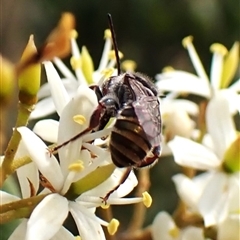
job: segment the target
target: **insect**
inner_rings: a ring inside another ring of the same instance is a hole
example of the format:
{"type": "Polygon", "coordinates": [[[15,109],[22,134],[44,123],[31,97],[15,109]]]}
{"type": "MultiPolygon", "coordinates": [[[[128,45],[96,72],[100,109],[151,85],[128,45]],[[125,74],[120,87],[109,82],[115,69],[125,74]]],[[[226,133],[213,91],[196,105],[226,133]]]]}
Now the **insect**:
{"type": "Polygon", "coordinates": [[[55,151],[68,143],[77,139],[86,133],[96,129],[99,130],[103,129],[112,117],[117,117],[110,136],[109,147],[113,163],[118,167],[140,168],[152,165],[157,162],[161,152],[160,142],[161,126],[160,103],[159,103],[157,90],[155,86],[148,77],[142,74],[129,72],[121,73],[120,66],[120,62],[118,54],[118,49],[111,16],[109,13],[108,16],[117,63],[118,72],[118,76],[113,76],[106,80],[100,87],[96,86],[92,87],[98,98],[99,104],[91,116],[89,127],[66,142],[54,148],[53,151],[55,151]]]}

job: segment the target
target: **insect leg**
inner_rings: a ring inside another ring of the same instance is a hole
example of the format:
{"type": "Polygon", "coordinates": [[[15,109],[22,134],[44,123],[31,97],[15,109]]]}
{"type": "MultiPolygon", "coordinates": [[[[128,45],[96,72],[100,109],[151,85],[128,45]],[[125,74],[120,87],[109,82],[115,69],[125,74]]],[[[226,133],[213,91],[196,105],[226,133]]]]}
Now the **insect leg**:
{"type": "Polygon", "coordinates": [[[102,198],[104,203],[107,203],[107,201],[110,195],[120,187],[126,180],[131,172],[133,168],[131,167],[127,167],[123,175],[120,180],[119,184],[111,190],[102,198]]]}
{"type": "Polygon", "coordinates": [[[50,153],[54,153],[55,152],[59,149],[65,146],[71,142],[76,140],[81,137],[87,133],[91,131],[99,125],[101,118],[103,110],[105,109],[103,105],[101,104],[100,103],[93,113],[90,119],[90,123],[88,127],[83,131],[79,133],[73,137],[59,145],[51,149],[49,149],[50,153]]]}

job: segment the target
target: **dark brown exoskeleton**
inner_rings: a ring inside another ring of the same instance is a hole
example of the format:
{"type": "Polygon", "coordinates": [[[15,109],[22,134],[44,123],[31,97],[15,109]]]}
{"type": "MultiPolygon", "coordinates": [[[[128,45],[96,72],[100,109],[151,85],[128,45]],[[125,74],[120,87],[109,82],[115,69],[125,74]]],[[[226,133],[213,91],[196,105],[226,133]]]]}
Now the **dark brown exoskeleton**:
{"type": "Polygon", "coordinates": [[[113,163],[119,167],[130,167],[139,168],[151,165],[156,162],[160,155],[161,116],[160,115],[159,101],[157,95],[157,91],[154,85],[149,78],[139,73],[133,73],[128,72],[115,76],[111,77],[103,83],[100,93],[102,94],[99,99],[99,104],[103,106],[105,109],[100,122],[99,129],[102,129],[107,123],[111,117],[116,117],[116,121],[113,128],[110,138],[109,146],[113,163]]]}
{"type": "MultiPolygon", "coordinates": [[[[54,148],[53,151],[57,150],[68,143],[77,139],[87,133],[93,130],[99,130],[103,129],[112,117],[117,118],[110,136],[109,147],[113,163],[118,167],[126,167],[127,171],[122,181],[123,183],[133,167],[134,168],[140,168],[153,165],[157,161],[160,156],[161,150],[160,144],[161,140],[161,123],[160,106],[157,89],[150,79],[143,74],[130,72],[121,73],[120,68],[120,63],[116,41],[112,21],[110,13],[108,16],[111,30],[115,53],[117,61],[118,72],[118,76],[113,76],[103,82],[102,86],[93,86],[91,87],[95,92],[98,98],[99,104],[91,117],[89,127],[66,142],[54,148]]],[[[118,186],[107,194],[106,198],[115,190],[120,186],[118,186]]]]}

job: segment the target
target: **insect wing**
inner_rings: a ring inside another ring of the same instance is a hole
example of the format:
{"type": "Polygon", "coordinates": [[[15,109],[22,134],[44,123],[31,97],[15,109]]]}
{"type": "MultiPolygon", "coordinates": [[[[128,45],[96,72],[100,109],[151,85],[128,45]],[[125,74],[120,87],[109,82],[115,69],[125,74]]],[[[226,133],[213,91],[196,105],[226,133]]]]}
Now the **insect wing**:
{"type": "Polygon", "coordinates": [[[146,135],[152,146],[157,146],[160,144],[161,124],[161,117],[160,113],[159,102],[156,96],[146,96],[141,98],[141,100],[133,102],[132,106],[133,105],[135,113],[138,119],[139,123],[142,127],[146,135]]]}

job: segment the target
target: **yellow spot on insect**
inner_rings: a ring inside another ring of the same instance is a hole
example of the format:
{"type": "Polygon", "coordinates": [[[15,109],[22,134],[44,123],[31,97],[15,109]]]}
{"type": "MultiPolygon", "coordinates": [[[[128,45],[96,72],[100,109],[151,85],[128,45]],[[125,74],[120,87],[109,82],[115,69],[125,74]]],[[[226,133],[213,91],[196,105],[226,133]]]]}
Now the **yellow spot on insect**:
{"type": "Polygon", "coordinates": [[[81,125],[85,124],[86,122],[86,118],[82,115],[78,114],[80,115],[77,115],[73,116],[73,121],[81,125]]]}
{"type": "Polygon", "coordinates": [[[75,58],[77,57],[72,56],[70,60],[70,64],[71,64],[73,70],[80,69],[82,64],[81,61],[81,59],[79,58],[75,58]]]}
{"type": "Polygon", "coordinates": [[[104,32],[104,39],[111,38],[112,36],[111,37],[111,33],[110,29],[106,29],[104,32]]]}
{"type": "Polygon", "coordinates": [[[146,207],[149,208],[151,206],[152,202],[152,198],[149,193],[145,191],[145,192],[142,193],[143,198],[143,202],[146,207]]]}
{"type": "Polygon", "coordinates": [[[185,37],[182,41],[182,44],[184,48],[187,48],[188,45],[192,43],[193,39],[193,36],[189,36],[185,37]]]}
{"type": "Polygon", "coordinates": [[[69,171],[80,172],[84,169],[84,165],[83,161],[79,160],[77,160],[77,161],[69,165],[68,168],[69,171]]]}
{"type": "Polygon", "coordinates": [[[110,235],[114,235],[116,232],[118,228],[120,223],[119,222],[118,220],[113,218],[107,227],[108,231],[110,235]]]}
{"type": "Polygon", "coordinates": [[[219,43],[215,43],[210,46],[210,51],[214,53],[218,53],[222,55],[223,56],[227,54],[228,52],[227,48],[223,45],[219,43]]]}
{"type": "Polygon", "coordinates": [[[78,33],[74,28],[72,31],[71,29],[70,36],[70,37],[76,39],[78,37],[78,33]]]}

